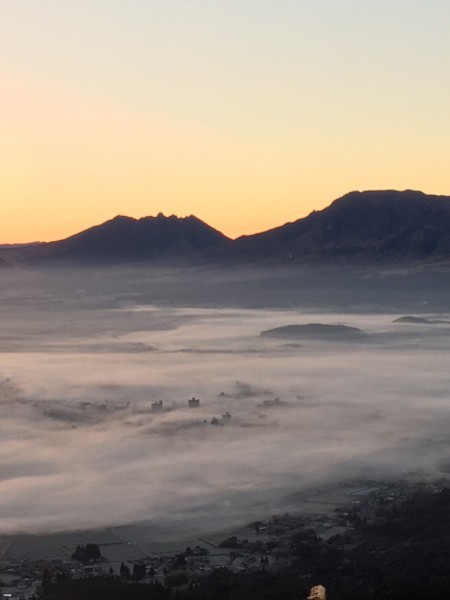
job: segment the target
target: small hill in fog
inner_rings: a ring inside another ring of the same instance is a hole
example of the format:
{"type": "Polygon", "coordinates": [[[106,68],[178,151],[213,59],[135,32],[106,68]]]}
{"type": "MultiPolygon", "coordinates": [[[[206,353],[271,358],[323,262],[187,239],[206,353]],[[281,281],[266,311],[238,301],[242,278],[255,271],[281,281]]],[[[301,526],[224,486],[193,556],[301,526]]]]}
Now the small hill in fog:
{"type": "Polygon", "coordinates": [[[364,331],[358,328],[343,325],[339,325],[315,323],[308,323],[310,324],[284,326],[262,331],[260,335],[264,337],[268,337],[286,339],[294,339],[298,340],[303,338],[331,340],[336,341],[340,340],[351,341],[365,340],[368,336],[364,331]]]}
{"type": "Polygon", "coordinates": [[[398,318],[393,321],[395,323],[399,323],[422,324],[450,324],[450,321],[446,320],[436,319],[430,319],[422,317],[410,316],[404,316],[399,318],[398,318]]]}

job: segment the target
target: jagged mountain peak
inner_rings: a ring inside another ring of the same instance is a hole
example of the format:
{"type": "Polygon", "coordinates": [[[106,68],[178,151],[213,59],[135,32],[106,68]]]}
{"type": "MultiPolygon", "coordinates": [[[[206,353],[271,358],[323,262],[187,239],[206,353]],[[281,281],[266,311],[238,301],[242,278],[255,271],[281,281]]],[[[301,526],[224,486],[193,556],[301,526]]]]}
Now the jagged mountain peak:
{"type": "Polygon", "coordinates": [[[35,259],[65,262],[126,262],[158,258],[169,259],[182,258],[187,259],[200,258],[204,261],[263,262],[271,261],[332,264],[412,263],[450,261],[450,197],[430,195],[414,190],[388,190],[353,191],[335,200],[323,210],[313,212],[306,217],[258,234],[243,236],[235,240],[231,240],[193,215],[183,217],[167,216],[162,213],[137,219],[122,215],[60,241],[17,249],[19,259],[35,259]]]}

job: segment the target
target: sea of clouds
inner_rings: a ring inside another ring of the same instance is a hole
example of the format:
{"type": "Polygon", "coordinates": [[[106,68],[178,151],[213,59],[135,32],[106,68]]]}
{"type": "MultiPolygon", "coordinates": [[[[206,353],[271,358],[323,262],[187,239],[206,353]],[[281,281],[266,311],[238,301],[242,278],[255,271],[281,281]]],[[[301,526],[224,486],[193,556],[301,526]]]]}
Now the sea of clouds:
{"type": "MultiPolygon", "coordinates": [[[[182,277],[173,272],[120,272],[118,276],[90,271],[86,273],[2,273],[0,383],[0,532],[51,531],[124,524],[143,520],[200,519],[212,516],[220,523],[233,522],[260,505],[282,508],[288,494],[331,481],[402,476],[408,473],[439,474],[450,466],[450,398],[449,345],[450,325],[393,323],[402,313],[403,304],[372,301],[358,304],[349,288],[346,301],[336,307],[332,290],[317,304],[299,301],[291,286],[274,279],[278,287],[275,302],[273,285],[248,285],[249,277],[227,275],[213,295],[214,277],[182,277]],[[277,326],[310,323],[344,324],[365,330],[369,338],[356,342],[268,339],[259,332],[277,326]],[[200,398],[200,408],[188,408],[187,401],[193,396],[200,398]],[[161,399],[166,410],[156,413],[150,405],[161,399]],[[215,416],[219,425],[210,425],[215,416]]],[[[446,320],[445,303],[433,312],[419,294],[414,300],[420,313],[446,320]]]]}

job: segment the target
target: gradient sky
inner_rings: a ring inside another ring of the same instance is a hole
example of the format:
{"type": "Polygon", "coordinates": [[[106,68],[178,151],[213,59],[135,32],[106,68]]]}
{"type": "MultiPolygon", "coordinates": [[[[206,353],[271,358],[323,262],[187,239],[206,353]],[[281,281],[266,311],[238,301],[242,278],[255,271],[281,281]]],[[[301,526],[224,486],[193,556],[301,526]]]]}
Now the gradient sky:
{"type": "Polygon", "coordinates": [[[329,204],[335,198],[353,189],[408,188],[450,195],[450,2],[446,0],[0,0],[0,153],[1,243],[58,239],[122,213],[137,217],[159,213],[197,216],[230,236],[259,231],[296,219],[329,204]]]}

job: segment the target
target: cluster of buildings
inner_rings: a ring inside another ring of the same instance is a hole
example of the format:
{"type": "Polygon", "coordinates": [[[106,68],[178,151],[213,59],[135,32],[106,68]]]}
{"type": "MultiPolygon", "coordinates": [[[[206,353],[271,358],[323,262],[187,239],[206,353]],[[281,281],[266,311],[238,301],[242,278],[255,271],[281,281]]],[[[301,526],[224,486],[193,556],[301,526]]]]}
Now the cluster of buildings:
{"type": "MultiPolygon", "coordinates": [[[[175,404],[169,408],[165,408],[162,400],[160,400],[155,402],[151,403],[151,412],[156,413],[163,412],[167,410],[171,410],[172,408],[176,408],[175,404]]],[[[197,397],[193,397],[189,399],[187,404],[188,408],[196,408],[200,407],[200,399],[196,398],[197,397]]]]}
{"type": "MultiPolygon", "coordinates": [[[[177,405],[175,404],[168,408],[165,407],[163,401],[159,400],[151,403],[151,413],[161,413],[169,411],[177,408],[177,405]]],[[[220,426],[224,425],[228,421],[232,418],[232,415],[227,411],[220,417],[213,416],[210,422],[211,425],[220,426]]],[[[193,397],[188,400],[187,405],[189,409],[194,409],[200,407],[200,398],[193,397]]],[[[205,424],[208,421],[204,420],[205,424]]]]}
{"type": "Polygon", "coordinates": [[[41,585],[43,566],[41,561],[30,562],[25,560],[21,561],[7,561],[0,561],[0,600],[29,600],[35,596],[39,590],[41,585]]]}
{"type": "MultiPolygon", "coordinates": [[[[134,560],[128,551],[128,559],[111,561],[107,558],[85,566],[68,557],[49,560],[5,560],[0,563],[0,600],[30,600],[39,593],[44,572],[50,572],[52,577],[59,573],[66,574],[73,578],[87,578],[99,575],[119,577],[146,582],[159,582],[172,588],[187,582],[198,576],[223,567],[235,572],[282,569],[291,564],[293,541],[300,539],[313,544],[315,539],[320,538],[327,544],[339,543],[350,549],[360,543],[356,521],[376,522],[380,507],[387,508],[403,502],[419,489],[423,488],[423,484],[408,481],[384,482],[360,482],[347,482],[345,494],[346,502],[339,505],[331,512],[322,511],[318,514],[290,513],[275,515],[267,521],[256,521],[247,525],[242,531],[243,535],[241,539],[233,535],[217,544],[199,537],[200,544],[193,547],[162,553],[137,552],[138,547],[132,547],[136,552],[134,560]]],[[[308,600],[326,600],[326,591],[321,585],[311,590],[308,600]]],[[[108,556],[108,547],[119,548],[120,542],[129,550],[131,544],[121,537],[117,542],[108,542],[104,547],[108,556]]],[[[426,489],[437,493],[449,483],[442,479],[442,483],[427,484],[426,489]]]]}

